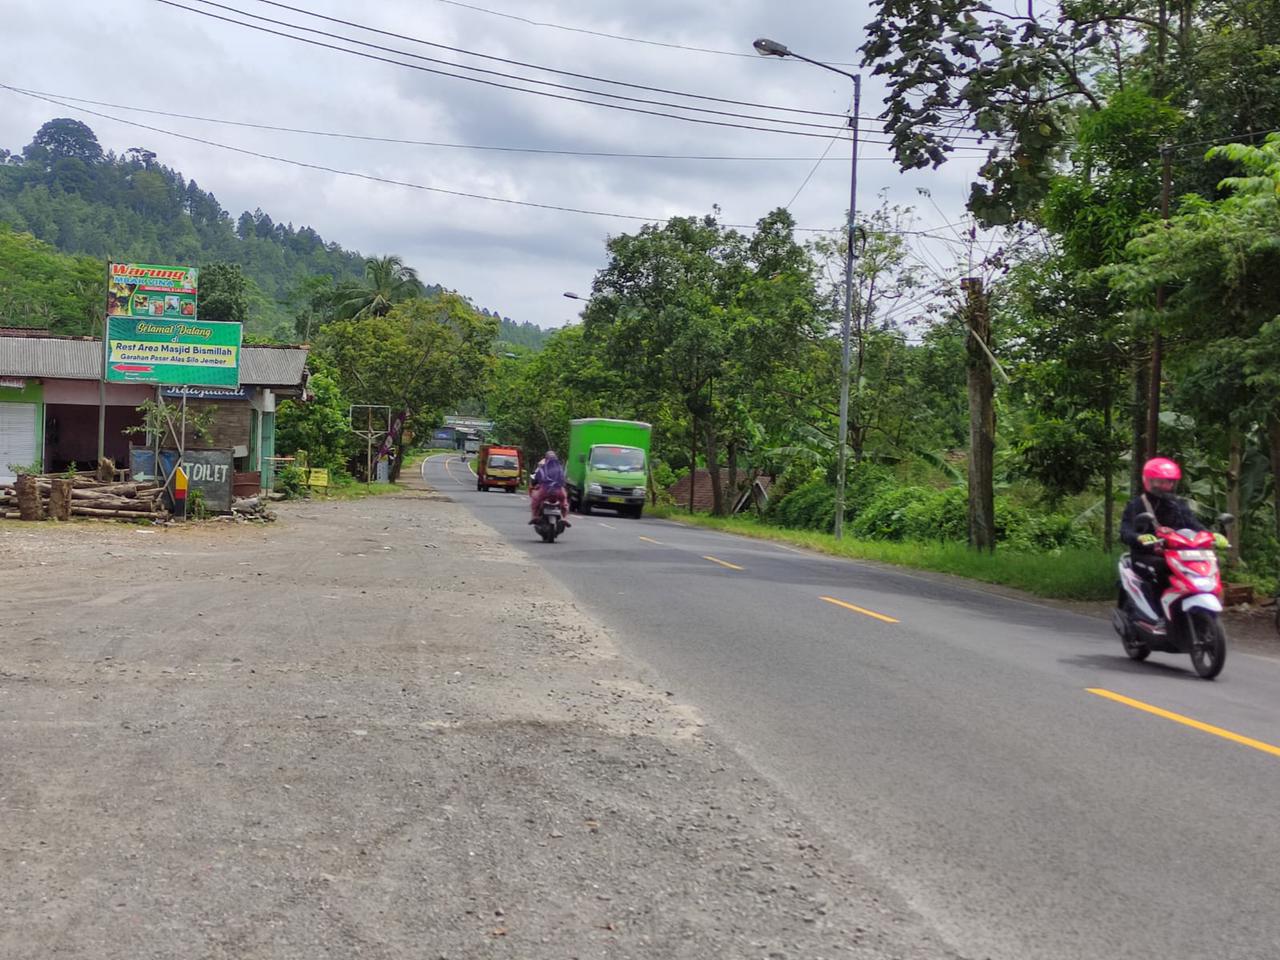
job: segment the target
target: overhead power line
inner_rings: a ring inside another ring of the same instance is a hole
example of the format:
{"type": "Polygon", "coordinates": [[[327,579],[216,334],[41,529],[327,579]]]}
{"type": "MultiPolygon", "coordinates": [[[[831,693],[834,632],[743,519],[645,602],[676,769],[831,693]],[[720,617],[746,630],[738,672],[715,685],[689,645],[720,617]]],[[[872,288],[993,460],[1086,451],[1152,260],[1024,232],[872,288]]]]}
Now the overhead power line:
{"type": "MultiPolygon", "coordinates": [[[[156,2],[202,16],[314,46],[422,72],[464,80],[487,86],[572,102],[706,125],[820,139],[830,136],[833,126],[813,124],[799,124],[818,127],[825,132],[785,129],[675,114],[617,103],[610,103],[525,87],[451,72],[415,63],[410,63],[277,30],[257,24],[243,22],[209,11],[189,7],[171,0],[156,0],[156,2]]],[[[798,124],[797,121],[770,120],[766,117],[766,122],[798,124]]],[[[391,50],[389,52],[421,59],[431,59],[391,50]]],[[[678,107],[678,109],[694,110],[702,108],[678,107]]],[[[350,40],[364,46],[376,46],[350,40]]],[[[599,96],[615,96],[603,93],[595,93],[599,96]]],[[[525,82],[542,83],[527,79],[525,82]]]]}
{"type": "MultiPolygon", "coordinates": [[[[22,87],[12,86],[12,91],[154,116],[249,129],[355,141],[453,149],[570,157],[690,161],[749,162],[820,162],[828,158],[829,146],[821,157],[706,154],[651,153],[615,151],[598,151],[465,143],[361,134],[203,116],[117,103],[22,87]]],[[[887,156],[860,157],[861,160],[895,161],[895,157],[887,156]]],[[[842,129],[833,139],[850,139],[842,129]]],[[[847,162],[841,158],[829,158],[834,161],[847,162]]]]}
{"type": "MultiPolygon", "coordinates": [[[[135,128],[256,158],[320,172],[442,195],[493,202],[514,206],[636,222],[657,223],[670,218],[636,215],[503,197],[427,185],[280,156],[161,128],[115,116],[55,98],[34,93],[0,82],[0,88],[16,94],[135,128]]],[[[951,238],[924,231],[896,231],[903,234],[945,241],[951,238]]],[[[827,228],[795,227],[798,232],[817,233],[833,232],[827,228]]],[[[726,228],[754,230],[754,224],[725,223],[726,228]]]]}
{"type": "MultiPolygon", "coordinates": [[[[850,114],[771,105],[750,101],[744,101],[611,79],[498,56],[449,45],[318,13],[275,0],[256,0],[256,2],[328,22],[378,35],[501,63],[584,80],[668,95],[778,112],[789,112],[847,120],[850,114]]],[[[992,137],[972,133],[946,133],[950,139],[985,141],[992,137]]],[[[234,10],[214,0],[193,0],[199,3],[227,10],[234,10]]],[[[872,116],[859,116],[859,120],[875,123],[881,122],[881,118],[872,116]]],[[[279,24],[280,22],[235,10],[243,15],[279,24]]],[[[432,61],[447,63],[451,66],[461,66],[449,61],[432,61]]],[[[309,29],[300,25],[288,24],[298,29],[309,29]]],[[[680,109],[694,109],[677,104],[680,109]]]]}
{"type": "MultiPolygon", "coordinates": [[[[487,76],[491,76],[555,90],[560,90],[617,100],[626,103],[634,103],[704,114],[821,130],[831,130],[833,125],[809,120],[796,120],[742,112],[627,95],[540,79],[433,57],[362,40],[324,30],[249,12],[211,0],[189,0],[203,5],[291,30],[312,34],[370,49],[487,76]]],[[[190,7],[182,7],[192,12],[210,15],[205,11],[190,7]]],[[[779,109],[765,106],[765,110],[779,109]]],[[[255,26],[241,22],[242,26],[255,26]]],[[[533,69],[547,69],[534,66],[533,69]]]]}
{"type": "MultiPolygon", "coordinates": [[[[796,113],[840,119],[841,114],[794,107],[776,106],[618,80],[577,72],[485,53],[425,39],[323,14],[274,0],[256,0],[262,4],[320,20],[370,33],[481,59],[568,77],[632,89],[766,110],[796,113]]],[[[208,5],[231,9],[209,0],[196,0],[208,5]]]]}
{"type": "MultiPolygon", "coordinates": [[[[626,42],[699,53],[748,59],[759,60],[759,55],[636,37],[536,20],[525,17],[498,11],[455,0],[437,0],[437,2],[492,16],[536,26],[626,42]]],[[[856,67],[857,63],[828,60],[823,61],[839,66],[856,67]]]]}

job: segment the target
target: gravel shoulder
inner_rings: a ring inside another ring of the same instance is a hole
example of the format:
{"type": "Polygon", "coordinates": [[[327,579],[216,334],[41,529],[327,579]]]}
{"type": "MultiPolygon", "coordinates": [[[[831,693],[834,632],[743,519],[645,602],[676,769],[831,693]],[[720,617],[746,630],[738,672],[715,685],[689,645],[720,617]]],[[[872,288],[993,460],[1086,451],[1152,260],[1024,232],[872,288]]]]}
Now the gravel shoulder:
{"type": "Polygon", "coordinates": [[[274,526],[194,525],[178,528],[0,523],[0,818],[0,955],[9,958],[588,958],[930,958],[956,956],[876,878],[865,873],[834,838],[796,812],[773,787],[614,643],[533,560],[438,494],[410,490],[359,502],[286,504],[274,526]]]}

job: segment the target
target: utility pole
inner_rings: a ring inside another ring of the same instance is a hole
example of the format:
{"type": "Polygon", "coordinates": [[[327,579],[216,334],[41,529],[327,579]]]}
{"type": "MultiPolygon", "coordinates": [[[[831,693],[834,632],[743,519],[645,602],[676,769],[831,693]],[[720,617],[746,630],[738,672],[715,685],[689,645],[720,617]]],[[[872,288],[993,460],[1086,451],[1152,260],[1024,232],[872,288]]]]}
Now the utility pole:
{"type": "Polygon", "coordinates": [[[845,293],[841,343],[841,377],[838,414],[837,455],[837,482],[833,531],[836,540],[842,539],[845,506],[848,418],[850,375],[850,341],[855,292],[854,278],[856,253],[855,240],[857,205],[857,178],[859,143],[859,124],[861,97],[861,76],[796,53],[783,44],[766,38],[760,38],[753,42],[754,48],[761,56],[792,57],[849,78],[854,84],[853,108],[849,123],[852,133],[852,159],[850,181],[850,199],[847,224],[847,244],[844,281],[845,293]]]}
{"type": "MultiPolygon", "coordinates": [[[[1166,301],[1166,289],[1163,283],[1156,288],[1155,303],[1157,315],[1151,341],[1151,356],[1148,382],[1146,440],[1146,455],[1149,459],[1159,456],[1159,420],[1161,404],[1163,345],[1160,324],[1166,301]]],[[[1171,149],[1167,144],[1161,147],[1162,169],[1162,183],[1160,203],[1161,219],[1168,225],[1171,188],[1171,149]]]]}
{"type": "Polygon", "coordinates": [[[966,295],[966,324],[968,331],[966,342],[970,420],[970,436],[968,470],[968,500],[969,544],[973,549],[993,551],[995,546],[994,487],[994,440],[995,434],[994,383],[990,358],[990,315],[981,277],[970,277],[961,280],[961,289],[966,295]]]}

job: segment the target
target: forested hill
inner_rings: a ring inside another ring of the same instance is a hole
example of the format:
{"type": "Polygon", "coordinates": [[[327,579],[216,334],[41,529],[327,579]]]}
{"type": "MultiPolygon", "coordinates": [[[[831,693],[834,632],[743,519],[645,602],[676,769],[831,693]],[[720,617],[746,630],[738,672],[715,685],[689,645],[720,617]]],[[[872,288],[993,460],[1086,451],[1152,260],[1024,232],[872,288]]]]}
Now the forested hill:
{"type": "MultiPolygon", "coordinates": [[[[29,144],[16,151],[0,149],[0,231],[31,234],[64,253],[97,258],[206,266],[220,261],[240,265],[250,282],[248,330],[287,339],[295,336],[295,315],[308,293],[306,280],[329,276],[335,284],[364,278],[364,255],[323,239],[312,227],[277,222],[261,208],[235,217],[195,180],[159,162],[156,153],[136,147],[120,155],[103,151],[90,127],[76,120],[55,119],[43,125],[29,144]]],[[[31,319],[26,325],[48,325],[49,306],[37,300],[27,303],[13,300],[16,284],[9,284],[8,322],[22,322],[25,311],[31,319]]],[[[52,325],[66,332],[79,332],[61,310],[52,325]]],[[[527,325],[512,324],[512,342],[519,343],[527,325]]],[[[428,293],[442,288],[427,281],[428,293]]]]}
{"type": "Polygon", "coordinates": [[[545,330],[534,324],[527,322],[517,322],[505,317],[501,317],[498,339],[502,342],[513,346],[526,348],[533,351],[538,351],[542,349],[546,341],[555,330],[545,330]]]}

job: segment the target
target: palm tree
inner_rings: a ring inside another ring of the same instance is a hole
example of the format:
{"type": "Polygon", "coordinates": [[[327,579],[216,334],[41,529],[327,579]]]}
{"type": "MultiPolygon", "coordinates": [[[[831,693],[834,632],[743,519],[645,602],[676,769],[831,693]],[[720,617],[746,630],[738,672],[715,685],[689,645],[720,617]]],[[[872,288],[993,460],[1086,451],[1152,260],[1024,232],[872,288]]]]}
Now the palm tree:
{"type": "Polygon", "coordinates": [[[354,284],[347,288],[345,298],[339,306],[338,315],[343,318],[359,319],[368,316],[383,316],[397,303],[410,299],[421,294],[423,287],[414,269],[405,265],[401,257],[395,255],[378,258],[368,258],[365,262],[365,281],[361,284],[354,284]]]}

